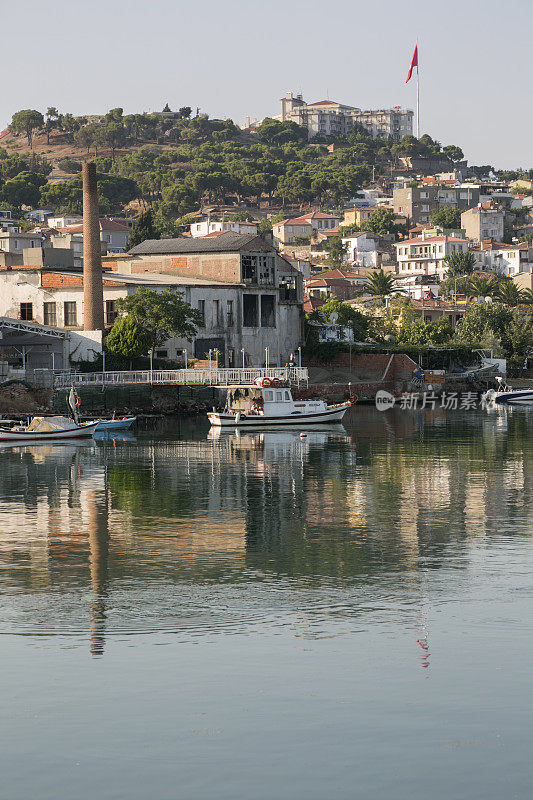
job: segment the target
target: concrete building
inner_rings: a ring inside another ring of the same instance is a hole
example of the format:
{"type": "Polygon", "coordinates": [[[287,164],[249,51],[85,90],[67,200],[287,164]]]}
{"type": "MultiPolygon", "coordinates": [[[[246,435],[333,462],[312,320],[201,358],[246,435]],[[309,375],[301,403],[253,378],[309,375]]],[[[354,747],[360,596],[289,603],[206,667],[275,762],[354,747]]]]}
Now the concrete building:
{"type": "Polygon", "coordinates": [[[397,265],[396,272],[400,277],[411,275],[435,275],[441,280],[446,276],[447,268],[443,259],[454,253],[464,253],[468,251],[469,244],[467,240],[453,237],[443,236],[428,237],[423,236],[401,241],[395,244],[397,265]]]}
{"type": "Polygon", "coordinates": [[[487,206],[479,204],[478,206],[468,209],[461,214],[461,227],[464,229],[466,238],[470,239],[478,243],[488,239],[499,241],[503,238],[504,232],[504,220],[505,216],[503,211],[489,204],[487,206]]]}
{"type": "Polygon", "coordinates": [[[73,214],[68,215],[64,215],[58,216],[49,215],[46,220],[47,226],[51,228],[63,228],[72,225],[76,225],[81,224],[82,220],[81,216],[73,214]]]}
{"type": "Polygon", "coordinates": [[[307,128],[309,139],[319,136],[326,136],[345,135],[351,132],[357,124],[362,126],[368,130],[374,138],[381,137],[390,137],[399,142],[405,135],[412,134],[413,128],[413,112],[396,107],[390,109],[366,110],[329,100],[324,100],[309,104],[304,101],[301,94],[295,96],[289,91],[281,101],[281,114],[277,118],[282,121],[289,120],[307,128]]]}
{"type": "Polygon", "coordinates": [[[395,188],[393,192],[393,206],[394,212],[408,218],[413,223],[428,223],[432,214],[442,208],[449,207],[465,210],[479,203],[479,188],[467,186],[448,187],[423,185],[415,187],[395,188]]]}
{"type": "Polygon", "coordinates": [[[254,222],[224,220],[220,221],[208,220],[203,221],[191,224],[190,229],[191,236],[195,238],[204,236],[218,232],[231,232],[246,235],[257,235],[258,224],[254,222]]]}
{"type": "Polygon", "coordinates": [[[187,347],[190,354],[202,359],[211,348],[221,351],[221,363],[241,365],[243,352],[247,364],[259,366],[265,363],[265,348],[269,348],[270,363],[285,363],[301,342],[302,326],[303,281],[301,273],[277,253],[273,246],[261,237],[226,233],[216,237],[158,240],[143,242],[113,262],[112,257],[104,259],[104,264],[122,274],[145,275],[151,273],[174,276],[177,282],[185,287],[185,299],[201,311],[205,322],[192,346],[184,341],[178,343],[179,348],[187,347]]]}
{"type": "Polygon", "coordinates": [[[376,240],[372,234],[367,232],[359,232],[342,238],[342,242],[347,246],[346,259],[347,262],[357,264],[365,267],[374,268],[378,266],[380,262],[380,255],[376,240]]]}
{"type": "Polygon", "coordinates": [[[6,253],[21,253],[25,248],[41,247],[44,239],[40,233],[20,233],[10,229],[7,231],[0,233],[0,251],[6,253]]]}

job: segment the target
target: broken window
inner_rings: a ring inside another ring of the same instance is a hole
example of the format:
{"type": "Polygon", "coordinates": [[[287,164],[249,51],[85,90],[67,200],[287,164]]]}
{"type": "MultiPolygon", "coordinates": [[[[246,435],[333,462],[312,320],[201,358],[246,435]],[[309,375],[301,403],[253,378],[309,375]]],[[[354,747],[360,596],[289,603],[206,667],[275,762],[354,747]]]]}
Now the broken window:
{"type": "Polygon", "coordinates": [[[253,294],[243,294],[243,327],[258,327],[258,296],[253,294]]]}
{"type": "Polygon", "coordinates": [[[273,295],[261,295],[261,327],[275,327],[275,299],[273,295]]]}
{"type": "Polygon", "coordinates": [[[198,303],[198,309],[200,313],[201,317],[201,321],[199,325],[201,327],[205,327],[205,300],[199,300],[198,303]]]}
{"type": "Polygon", "coordinates": [[[257,283],[257,257],[252,255],[243,255],[241,258],[242,280],[245,283],[257,283]]]}
{"type": "Polygon", "coordinates": [[[258,256],[259,268],[259,283],[263,285],[272,285],[274,282],[274,258],[270,256],[258,256]]]}
{"type": "Polygon", "coordinates": [[[32,303],[25,302],[20,304],[20,319],[26,321],[31,321],[33,318],[33,307],[32,303]]]}

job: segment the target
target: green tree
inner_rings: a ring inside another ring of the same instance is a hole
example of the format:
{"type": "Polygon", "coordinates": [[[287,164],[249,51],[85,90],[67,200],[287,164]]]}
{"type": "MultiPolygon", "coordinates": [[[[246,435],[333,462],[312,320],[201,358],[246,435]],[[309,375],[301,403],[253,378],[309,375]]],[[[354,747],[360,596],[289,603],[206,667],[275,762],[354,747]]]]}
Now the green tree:
{"type": "Polygon", "coordinates": [[[369,230],[377,235],[383,236],[392,233],[396,232],[395,217],[394,212],[389,209],[383,208],[377,208],[376,210],[371,212],[365,224],[365,229],[369,230]]]}
{"type": "Polygon", "coordinates": [[[452,278],[471,274],[474,272],[475,264],[475,255],[470,251],[465,252],[460,252],[452,253],[444,259],[444,265],[447,269],[447,277],[452,278]]]}
{"type": "Polygon", "coordinates": [[[152,332],[141,325],[131,316],[126,316],[122,317],[118,317],[107,337],[105,345],[107,350],[110,352],[124,357],[130,359],[130,368],[131,366],[131,360],[145,355],[149,352],[153,345],[153,336],[152,332]]]}
{"type": "Polygon", "coordinates": [[[138,289],[135,293],[117,301],[118,308],[134,319],[137,324],[150,333],[152,340],[151,348],[161,345],[170,338],[184,338],[190,341],[194,338],[197,328],[203,322],[201,313],[183,299],[183,294],[177,290],[167,289],[160,292],[143,287],[138,289]]]}
{"type": "Polygon", "coordinates": [[[461,148],[453,145],[448,145],[443,148],[443,154],[449,159],[454,162],[457,162],[463,160],[464,154],[461,148]]]}
{"type": "Polygon", "coordinates": [[[39,111],[31,109],[17,111],[12,117],[12,121],[9,127],[12,132],[17,133],[24,133],[27,138],[28,144],[33,150],[33,134],[35,130],[40,129],[44,126],[44,117],[39,111]]]}
{"type": "Polygon", "coordinates": [[[430,218],[432,225],[441,227],[444,229],[448,229],[459,230],[461,227],[461,214],[460,210],[448,205],[447,205],[432,214],[430,218]]]}
{"type": "Polygon", "coordinates": [[[380,269],[379,271],[371,273],[369,276],[369,281],[365,289],[365,291],[374,296],[382,298],[395,292],[398,292],[402,290],[395,289],[395,277],[389,273],[385,273],[383,269],[380,269]]]}
{"type": "Polygon", "coordinates": [[[327,252],[326,262],[331,266],[337,268],[341,267],[344,261],[348,248],[348,244],[343,244],[341,236],[333,236],[326,239],[324,243],[324,248],[327,252]]]}
{"type": "Polygon", "coordinates": [[[325,320],[331,322],[331,315],[335,313],[337,316],[336,324],[350,328],[353,332],[355,341],[365,341],[372,326],[372,319],[356,310],[346,303],[338,300],[330,300],[317,309],[310,313],[307,318],[312,321],[321,322],[325,320]]]}
{"type": "Polygon", "coordinates": [[[131,249],[144,241],[149,240],[158,239],[160,238],[159,234],[154,225],[153,216],[152,212],[150,209],[140,215],[138,219],[133,222],[128,248],[131,249]]]}
{"type": "Polygon", "coordinates": [[[180,118],[183,119],[190,119],[190,118],[192,111],[191,107],[185,106],[186,107],[181,107],[178,112],[180,118]]]}
{"type": "Polygon", "coordinates": [[[61,170],[68,173],[75,174],[82,171],[82,163],[69,158],[58,159],[57,165],[59,168],[61,170]]]}
{"type": "Polygon", "coordinates": [[[48,107],[46,114],[45,128],[47,136],[47,144],[50,144],[50,132],[55,128],[59,127],[59,113],[56,107],[48,107]]]}
{"type": "Polygon", "coordinates": [[[498,293],[499,289],[498,290],[499,283],[495,277],[483,277],[478,275],[474,275],[468,278],[468,291],[471,296],[476,297],[484,297],[488,296],[493,297],[498,293]]]}
{"type": "Polygon", "coordinates": [[[506,305],[513,307],[517,306],[521,302],[522,293],[515,283],[508,279],[507,281],[501,282],[497,290],[498,299],[506,305]]]}

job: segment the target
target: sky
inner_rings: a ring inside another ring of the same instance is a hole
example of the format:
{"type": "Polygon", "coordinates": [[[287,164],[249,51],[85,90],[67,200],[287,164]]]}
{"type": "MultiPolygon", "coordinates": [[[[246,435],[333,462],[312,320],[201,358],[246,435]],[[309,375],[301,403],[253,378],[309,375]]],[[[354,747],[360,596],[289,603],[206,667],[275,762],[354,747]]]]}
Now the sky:
{"type": "Polygon", "coordinates": [[[17,109],[54,107],[76,115],[105,113],[110,108],[122,106],[125,113],[161,110],[167,101],[172,109],[187,105],[216,118],[230,118],[241,125],[247,116],[259,118],[280,113],[279,99],[288,91],[301,92],[308,103],[327,98],[363,108],[416,107],[416,82],[404,83],[416,41],[419,47],[421,107],[421,130],[444,144],[459,144],[471,164],[491,164],[498,168],[532,167],[531,39],[533,28],[533,0],[373,0],[337,0],[333,3],[293,0],[204,0],[199,4],[178,0],[92,0],[83,4],[77,0],[17,0],[13,4],[3,0],[2,16],[4,76],[0,122],[3,130],[17,109]]]}

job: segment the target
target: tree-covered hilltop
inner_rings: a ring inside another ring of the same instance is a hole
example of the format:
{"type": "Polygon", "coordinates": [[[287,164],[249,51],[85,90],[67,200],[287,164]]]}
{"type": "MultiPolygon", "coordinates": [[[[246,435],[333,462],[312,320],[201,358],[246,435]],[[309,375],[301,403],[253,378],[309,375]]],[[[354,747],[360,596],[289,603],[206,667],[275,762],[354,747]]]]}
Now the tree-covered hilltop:
{"type": "MultiPolygon", "coordinates": [[[[461,149],[453,145],[444,147],[427,135],[418,140],[410,135],[398,144],[389,139],[374,139],[363,127],[357,126],[348,136],[307,140],[307,129],[294,123],[266,118],[255,132],[243,132],[230,120],[209,119],[205,113],[192,116],[191,108],[185,106],[173,113],[167,105],[162,113],[123,114],[123,109],[117,107],[99,118],[79,117],[61,113],[54,107],[49,107],[45,116],[31,109],[15,113],[10,127],[11,141],[27,143],[35,152],[39,138],[47,144],[46,159],[73,177],[65,182],[40,186],[39,204],[63,211],[79,212],[81,199],[81,161],[89,156],[96,159],[102,198],[102,211],[119,211],[134,199],[154,210],[154,221],[171,220],[197,210],[202,204],[213,203],[257,205],[261,200],[277,205],[337,207],[352,197],[360,187],[372,179],[390,175],[392,169],[399,166],[399,157],[411,155],[440,156],[449,160],[450,167],[463,156],[461,149]],[[56,148],[62,150],[54,160],[56,148]],[[335,145],[332,153],[328,148],[329,144],[335,145]]],[[[18,187],[17,202],[34,207],[37,203],[34,187],[28,184],[26,196],[22,185],[18,187]]],[[[0,158],[7,160],[24,158],[4,151],[0,158]]],[[[4,180],[0,185],[0,201],[3,197],[4,180]]],[[[37,156],[30,154],[24,157],[30,161],[37,156]]],[[[19,171],[28,172],[26,162],[19,171]]]]}

